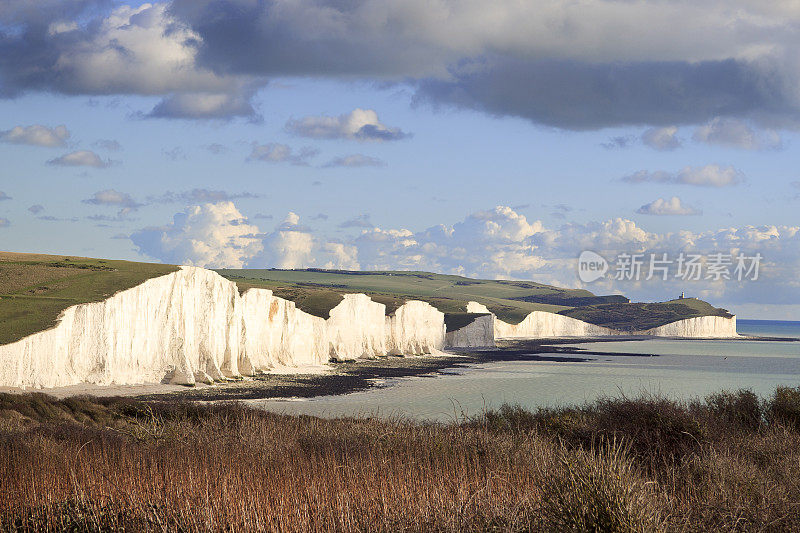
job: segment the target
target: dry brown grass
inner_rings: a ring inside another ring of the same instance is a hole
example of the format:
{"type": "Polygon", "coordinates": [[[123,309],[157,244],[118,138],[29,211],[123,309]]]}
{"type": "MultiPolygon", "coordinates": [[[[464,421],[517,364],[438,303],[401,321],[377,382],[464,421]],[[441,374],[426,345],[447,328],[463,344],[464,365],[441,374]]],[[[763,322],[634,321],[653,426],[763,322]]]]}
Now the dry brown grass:
{"type": "Polygon", "coordinates": [[[71,530],[388,531],[406,530],[593,531],[799,530],[800,524],[800,435],[792,426],[772,421],[769,403],[759,408],[759,425],[737,423],[729,411],[743,402],[697,402],[688,406],[657,398],[611,399],[579,408],[533,412],[507,407],[476,419],[445,425],[429,425],[400,420],[336,419],[279,416],[234,405],[209,407],[141,403],[130,400],[53,399],[42,395],[0,395],[0,530],[71,530]]]}

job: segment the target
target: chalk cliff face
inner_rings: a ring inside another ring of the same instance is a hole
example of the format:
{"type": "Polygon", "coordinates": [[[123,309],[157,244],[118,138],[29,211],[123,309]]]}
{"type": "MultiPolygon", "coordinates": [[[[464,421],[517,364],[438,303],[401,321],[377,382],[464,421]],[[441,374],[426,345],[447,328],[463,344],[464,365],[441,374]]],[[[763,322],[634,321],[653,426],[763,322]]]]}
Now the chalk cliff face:
{"type": "Polygon", "coordinates": [[[243,349],[240,358],[240,367],[250,365],[248,374],[267,371],[278,366],[313,366],[325,364],[329,359],[329,350],[326,321],[297,309],[295,303],[275,296],[269,289],[248,289],[242,297],[243,335],[243,349]]]}
{"type": "MultiPolygon", "coordinates": [[[[534,311],[529,314],[518,324],[510,324],[495,318],[494,323],[495,338],[537,338],[560,337],[589,337],[619,334],[616,331],[572,318],[553,313],[538,311],[534,311]]],[[[469,302],[467,306],[467,312],[476,313],[486,313],[490,312],[485,306],[477,302],[469,302]]]]}
{"type": "Polygon", "coordinates": [[[386,352],[390,355],[418,355],[436,353],[445,346],[445,333],[444,314],[440,311],[426,302],[413,300],[408,301],[397,309],[393,314],[385,317],[386,341],[385,339],[386,352]]]}
{"type": "Polygon", "coordinates": [[[278,367],[318,366],[332,360],[344,360],[393,354],[398,355],[436,353],[444,346],[444,315],[425,302],[409,301],[391,316],[385,317],[385,306],[362,294],[345,295],[341,303],[331,310],[328,320],[302,312],[293,302],[275,296],[269,289],[249,289],[241,297],[235,284],[208,270],[183,266],[179,271],[149,280],[136,287],[120,292],[105,301],[74,306],[65,310],[56,327],[0,347],[0,386],[46,388],[84,383],[105,384],[135,384],[161,381],[166,378],[172,383],[189,385],[199,382],[210,382],[266,371],[278,367]]]}
{"type": "MultiPolygon", "coordinates": [[[[533,311],[523,321],[516,325],[506,323],[495,318],[494,331],[496,338],[536,338],[581,336],[588,337],[611,335],[621,335],[627,333],[599,326],[561,315],[547,312],[533,311]]],[[[635,332],[636,335],[644,335],[695,338],[724,338],[737,337],[736,326],[736,317],[729,318],[712,316],[705,316],[681,320],[644,331],[635,332]]],[[[485,306],[477,302],[468,302],[467,312],[476,313],[490,312],[485,306]]]]}
{"type": "Polygon", "coordinates": [[[736,329],[736,317],[728,318],[716,316],[703,316],[676,321],[662,326],[645,331],[643,334],[656,336],[679,337],[710,338],[730,338],[739,336],[736,329]]]}
{"type": "Polygon", "coordinates": [[[361,358],[371,358],[386,354],[385,339],[385,305],[373,301],[367,296],[363,294],[347,294],[339,304],[330,311],[330,317],[327,321],[327,332],[330,348],[330,358],[339,361],[361,358]]]}
{"type": "Polygon", "coordinates": [[[475,318],[472,322],[458,329],[446,333],[446,346],[456,348],[486,348],[495,346],[494,326],[495,318],[493,314],[485,314],[475,318]]]}
{"type": "Polygon", "coordinates": [[[66,309],[56,327],[27,337],[11,344],[0,346],[0,385],[22,387],[52,387],[88,382],[100,384],[128,384],[159,381],[170,374],[174,383],[193,384],[198,379],[205,380],[239,376],[239,349],[241,338],[241,314],[236,286],[214,273],[200,268],[186,267],[177,272],[148,280],[140,285],[119,293],[104,301],[74,306],[66,309]]]}

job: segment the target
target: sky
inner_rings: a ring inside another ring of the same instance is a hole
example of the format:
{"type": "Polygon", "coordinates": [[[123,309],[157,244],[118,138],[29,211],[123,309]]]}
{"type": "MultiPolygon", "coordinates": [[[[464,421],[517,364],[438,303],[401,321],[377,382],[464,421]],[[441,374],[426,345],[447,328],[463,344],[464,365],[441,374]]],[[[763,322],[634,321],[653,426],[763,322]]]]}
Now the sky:
{"type": "Polygon", "coordinates": [[[579,0],[499,1],[410,0],[178,0],[154,4],[96,0],[2,0],[0,14],[0,249],[188,264],[207,267],[388,269],[423,270],[486,278],[523,279],[628,296],[635,301],[664,301],[686,291],[748,318],[800,320],[800,170],[796,148],[800,118],[799,6],[792,1],[579,0]],[[609,265],[604,277],[588,282],[578,276],[578,256],[587,249],[601,255],[609,265]],[[680,277],[680,255],[699,257],[704,269],[699,280],[680,277]],[[628,255],[642,257],[642,276],[625,275],[623,258],[628,255]],[[646,277],[655,257],[669,261],[669,273],[646,277]],[[735,272],[738,258],[758,264],[758,272],[735,272]],[[728,276],[714,275],[713,262],[724,263],[728,276]]]}

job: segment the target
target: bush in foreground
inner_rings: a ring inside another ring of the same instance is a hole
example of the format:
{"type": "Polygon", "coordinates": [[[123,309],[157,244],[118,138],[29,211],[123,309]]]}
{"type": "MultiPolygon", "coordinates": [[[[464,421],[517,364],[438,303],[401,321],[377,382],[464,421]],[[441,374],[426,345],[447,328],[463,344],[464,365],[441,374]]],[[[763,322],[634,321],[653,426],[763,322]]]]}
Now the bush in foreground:
{"type": "Polygon", "coordinates": [[[688,405],[657,397],[604,399],[587,406],[533,411],[506,405],[479,418],[446,425],[370,419],[327,419],[282,416],[233,405],[168,404],[81,398],[58,401],[43,395],[0,395],[0,530],[204,530],[315,531],[478,530],[519,531],[800,530],[800,432],[790,420],[800,389],[780,389],[761,406],[748,391],[722,393],[688,405]]]}

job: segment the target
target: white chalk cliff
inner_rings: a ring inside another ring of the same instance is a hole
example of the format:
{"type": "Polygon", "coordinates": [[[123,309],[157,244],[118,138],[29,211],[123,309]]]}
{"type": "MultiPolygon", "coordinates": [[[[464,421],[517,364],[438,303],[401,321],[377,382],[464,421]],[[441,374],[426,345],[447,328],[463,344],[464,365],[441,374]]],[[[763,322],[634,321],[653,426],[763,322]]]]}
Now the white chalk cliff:
{"type": "Polygon", "coordinates": [[[462,327],[446,333],[446,346],[456,348],[486,348],[495,346],[495,340],[494,327],[495,317],[491,314],[481,314],[468,324],[462,327]]]}
{"type": "MultiPolygon", "coordinates": [[[[494,332],[496,338],[542,338],[565,337],[589,337],[619,334],[619,332],[569,317],[553,313],[540,311],[534,311],[529,314],[518,324],[510,324],[494,317],[494,332]]],[[[477,302],[469,302],[467,306],[467,312],[476,313],[491,313],[485,306],[477,302]]]]}
{"type": "MultiPolygon", "coordinates": [[[[518,324],[510,324],[495,318],[494,323],[495,338],[537,338],[560,337],[587,337],[630,334],[625,332],[603,327],[554,313],[535,311],[528,315],[518,324]]],[[[723,338],[738,337],[736,330],[736,317],[702,316],[678,321],[644,331],[634,332],[635,335],[647,335],[667,337],[702,338],[723,338]]],[[[467,313],[491,313],[484,305],[477,302],[472,301],[467,304],[467,313]]]]}
{"type": "MultiPolygon", "coordinates": [[[[553,313],[534,311],[516,326],[499,320],[478,302],[469,302],[467,312],[484,314],[465,326],[446,334],[444,314],[424,301],[407,301],[387,317],[385,306],[362,294],[346,294],[325,320],[298,309],[295,303],[275,296],[269,289],[250,289],[240,296],[236,284],[211,271],[194,267],[183,267],[176,272],[151,279],[100,302],[76,305],[64,310],[55,327],[0,347],[0,387],[25,387],[46,388],[84,383],[103,384],[135,384],[168,381],[188,385],[250,375],[282,367],[320,366],[331,360],[341,361],[378,356],[436,354],[445,347],[492,347],[496,338],[580,337],[621,334],[612,330],[553,313]]],[[[682,320],[643,332],[648,335],[680,337],[736,337],[736,319],[709,316],[682,320]]]]}
{"type": "Polygon", "coordinates": [[[386,353],[390,355],[418,355],[438,353],[445,345],[445,331],[444,314],[440,311],[426,302],[413,300],[405,303],[397,309],[390,315],[385,317],[386,345],[386,353]]]}
{"type": "Polygon", "coordinates": [[[345,295],[341,303],[332,309],[328,320],[302,312],[293,302],[274,296],[270,290],[250,289],[240,296],[236,285],[211,271],[194,267],[182,267],[179,271],[151,279],[102,301],[69,307],[64,311],[55,327],[0,347],[0,386],[46,388],[84,383],[105,384],[133,384],[159,382],[166,378],[173,383],[188,385],[250,375],[277,367],[295,367],[325,364],[331,359],[344,360],[382,355],[438,353],[444,346],[444,321],[442,313],[423,302],[408,301],[391,316],[385,317],[385,306],[361,294],[345,295]]]}
{"type": "Polygon", "coordinates": [[[674,322],[642,332],[642,334],[664,337],[707,338],[727,338],[738,337],[736,321],[736,316],[729,318],[717,316],[703,316],[693,318],[685,319],[674,322]]]}

